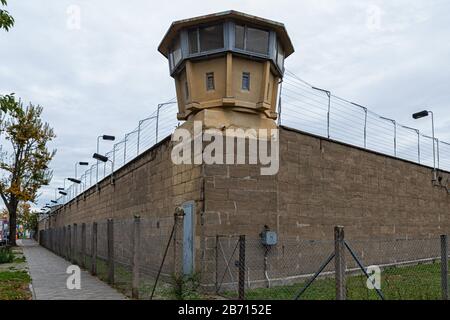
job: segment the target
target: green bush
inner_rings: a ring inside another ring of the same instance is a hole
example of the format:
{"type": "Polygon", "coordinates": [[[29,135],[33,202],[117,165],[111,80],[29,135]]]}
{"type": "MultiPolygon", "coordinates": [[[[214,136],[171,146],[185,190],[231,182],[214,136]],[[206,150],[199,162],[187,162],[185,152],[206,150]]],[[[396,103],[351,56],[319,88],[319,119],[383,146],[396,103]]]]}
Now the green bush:
{"type": "Polygon", "coordinates": [[[174,295],[177,300],[195,300],[200,298],[198,291],[200,276],[196,273],[188,276],[184,275],[173,274],[172,279],[174,283],[173,292],[174,295]]]}
{"type": "Polygon", "coordinates": [[[13,253],[9,247],[2,247],[4,248],[0,248],[0,264],[13,262],[14,258],[14,254],[13,253]]]}

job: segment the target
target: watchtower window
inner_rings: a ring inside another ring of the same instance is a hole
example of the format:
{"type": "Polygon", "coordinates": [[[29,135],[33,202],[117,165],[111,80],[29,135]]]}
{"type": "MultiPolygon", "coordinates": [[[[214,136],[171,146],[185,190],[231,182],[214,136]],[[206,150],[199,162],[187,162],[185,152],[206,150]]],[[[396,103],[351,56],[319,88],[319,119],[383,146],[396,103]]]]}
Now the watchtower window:
{"type": "Polygon", "coordinates": [[[224,33],[222,24],[218,24],[216,25],[201,27],[189,30],[188,35],[189,46],[189,50],[190,54],[192,54],[214,50],[224,48],[224,33]]]}
{"type": "Polygon", "coordinates": [[[208,72],[210,73],[206,73],[206,87],[207,91],[214,90],[215,88],[214,77],[214,73],[212,72],[208,72]]]}
{"type": "Polygon", "coordinates": [[[250,73],[246,72],[243,72],[242,77],[242,90],[250,91],[250,73]]]}
{"type": "Polygon", "coordinates": [[[280,43],[278,41],[277,44],[277,53],[276,60],[277,64],[282,71],[284,67],[284,52],[282,47],[280,43]]]}
{"type": "Polygon", "coordinates": [[[174,68],[182,59],[182,52],[179,38],[177,38],[174,42],[171,48],[170,53],[170,57],[171,67],[174,68]]]}
{"type": "Polygon", "coordinates": [[[243,50],[267,55],[269,50],[269,32],[264,30],[246,26],[244,25],[235,25],[235,48],[243,50]]]}

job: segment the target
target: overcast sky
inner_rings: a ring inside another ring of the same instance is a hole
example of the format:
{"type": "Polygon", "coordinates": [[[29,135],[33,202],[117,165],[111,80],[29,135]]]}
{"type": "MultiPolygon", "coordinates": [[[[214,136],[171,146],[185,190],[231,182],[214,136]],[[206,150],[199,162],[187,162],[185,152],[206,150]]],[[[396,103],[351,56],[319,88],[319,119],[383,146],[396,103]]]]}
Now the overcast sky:
{"type": "MultiPolygon", "coordinates": [[[[344,0],[278,1],[259,0],[197,1],[99,0],[91,1],[9,0],[8,9],[17,22],[11,32],[0,31],[0,94],[13,93],[25,100],[44,106],[44,118],[54,127],[57,137],[51,147],[58,149],[51,166],[54,171],[53,188],[61,185],[63,178],[72,175],[75,161],[89,160],[96,147],[96,137],[100,134],[113,134],[119,137],[135,128],[138,121],[154,111],[157,104],[175,96],[173,80],[169,75],[167,61],[157,50],[157,46],[173,20],[233,9],[279,21],[285,24],[297,52],[286,60],[286,68],[313,84],[325,88],[342,97],[367,106],[374,111],[431,134],[428,121],[412,121],[410,114],[428,104],[436,114],[437,134],[442,139],[450,141],[450,1],[376,1],[344,0]],[[73,28],[73,8],[80,10],[80,29],[73,28]]],[[[39,202],[45,204],[55,191],[46,187],[39,202]]]]}

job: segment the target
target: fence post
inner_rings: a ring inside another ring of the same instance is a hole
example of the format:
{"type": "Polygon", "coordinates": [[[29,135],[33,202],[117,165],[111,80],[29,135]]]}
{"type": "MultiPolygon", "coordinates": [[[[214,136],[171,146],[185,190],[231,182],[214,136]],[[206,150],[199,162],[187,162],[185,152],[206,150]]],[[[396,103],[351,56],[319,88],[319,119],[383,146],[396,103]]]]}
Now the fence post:
{"type": "Polygon", "coordinates": [[[62,253],[61,255],[64,259],[66,256],[66,251],[67,253],[66,248],[66,226],[63,226],[62,237],[62,243],[61,248],[62,246],[62,253]]]}
{"type": "Polygon", "coordinates": [[[241,235],[239,238],[239,275],[238,279],[239,287],[239,300],[245,300],[245,246],[246,242],[245,239],[245,235],[241,235]]]}
{"type": "Polygon", "coordinates": [[[75,224],[73,224],[73,249],[71,262],[72,260],[73,264],[78,264],[77,254],[77,250],[78,234],[78,226],[75,222],[75,224]]]}
{"type": "Polygon", "coordinates": [[[48,249],[51,251],[53,251],[53,229],[49,229],[49,244],[48,249]]]}
{"type": "Polygon", "coordinates": [[[134,299],[139,299],[139,265],[140,243],[140,219],[139,215],[134,217],[132,240],[132,297],[134,299]]]}
{"type": "Polygon", "coordinates": [[[59,256],[62,256],[62,240],[63,242],[62,237],[62,228],[60,227],[58,232],[59,236],[58,234],[58,252],[59,256]]]}
{"type": "Polygon", "coordinates": [[[345,254],[344,231],[344,227],[340,226],[336,226],[334,230],[335,244],[335,270],[336,292],[336,300],[346,300],[346,280],[345,273],[346,269],[345,254]]]}
{"type": "Polygon", "coordinates": [[[67,246],[68,244],[67,255],[67,260],[69,260],[70,262],[72,255],[72,238],[71,229],[71,225],[68,225],[68,241],[67,246]]]}
{"type": "Polygon", "coordinates": [[[114,284],[114,236],[113,223],[113,219],[108,219],[107,222],[107,247],[108,269],[108,276],[107,278],[110,285],[114,284]]]}
{"type": "Polygon", "coordinates": [[[80,263],[82,268],[84,269],[86,266],[86,224],[84,223],[82,223],[81,228],[81,259],[80,263]]]}
{"type": "Polygon", "coordinates": [[[219,270],[219,264],[218,260],[219,254],[218,255],[219,245],[219,239],[220,241],[219,235],[216,235],[215,250],[215,292],[218,293],[219,289],[218,285],[219,279],[219,274],[218,276],[219,270]]]}
{"type": "Polygon", "coordinates": [[[92,231],[91,250],[91,273],[92,275],[96,275],[97,273],[97,222],[93,222],[92,227],[92,231]]]}
{"type": "Polygon", "coordinates": [[[442,299],[444,300],[448,300],[448,239],[447,235],[441,235],[441,275],[442,295],[442,299]]]}

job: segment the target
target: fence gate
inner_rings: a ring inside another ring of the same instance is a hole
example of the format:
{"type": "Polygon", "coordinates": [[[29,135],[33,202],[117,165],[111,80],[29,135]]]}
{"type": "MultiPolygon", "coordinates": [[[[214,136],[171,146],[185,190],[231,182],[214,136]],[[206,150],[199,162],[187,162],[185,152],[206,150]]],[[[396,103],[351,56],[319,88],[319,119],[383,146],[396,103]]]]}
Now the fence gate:
{"type": "Polygon", "coordinates": [[[216,293],[227,298],[237,298],[239,289],[239,268],[240,238],[236,235],[216,235],[216,262],[215,283],[216,293]]]}

